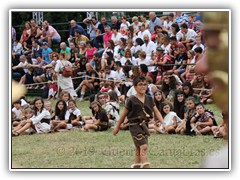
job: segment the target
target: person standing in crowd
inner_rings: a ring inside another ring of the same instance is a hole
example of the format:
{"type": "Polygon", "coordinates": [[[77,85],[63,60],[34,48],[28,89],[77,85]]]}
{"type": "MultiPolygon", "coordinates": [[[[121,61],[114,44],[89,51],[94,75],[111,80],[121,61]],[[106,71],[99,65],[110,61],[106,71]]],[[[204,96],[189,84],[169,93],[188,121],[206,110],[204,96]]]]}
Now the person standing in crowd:
{"type": "MultiPolygon", "coordinates": [[[[63,76],[62,74],[64,66],[72,66],[72,65],[67,59],[66,53],[60,53],[60,60],[58,60],[54,70],[57,74],[57,78],[58,86],[61,90],[61,91],[65,91],[69,92],[72,98],[77,97],[77,95],[75,91],[74,92],[73,84],[71,76],[67,77],[63,76]]],[[[60,94],[60,91],[58,91],[58,94],[60,94]]]]}
{"type": "Polygon", "coordinates": [[[148,96],[145,94],[147,89],[147,83],[145,77],[141,76],[137,76],[139,77],[134,78],[133,83],[135,89],[137,93],[134,95],[130,96],[127,102],[124,110],[115,128],[114,127],[113,135],[117,135],[119,131],[121,125],[124,121],[125,117],[127,117],[130,124],[129,127],[130,132],[132,136],[135,146],[135,163],[130,167],[135,168],[150,168],[150,164],[148,161],[148,139],[149,133],[147,125],[151,117],[152,119],[153,117],[152,113],[153,111],[157,118],[160,122],[164,122],[162,116],[159,112],[152,98],[153,97],[148,96]]]}

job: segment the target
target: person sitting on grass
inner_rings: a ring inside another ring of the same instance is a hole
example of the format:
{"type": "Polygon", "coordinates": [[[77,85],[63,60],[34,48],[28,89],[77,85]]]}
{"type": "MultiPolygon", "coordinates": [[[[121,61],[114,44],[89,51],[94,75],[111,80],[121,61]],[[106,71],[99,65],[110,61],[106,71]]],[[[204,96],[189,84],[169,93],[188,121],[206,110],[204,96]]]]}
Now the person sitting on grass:
{"type": "Polygon", "coordinates": [[[92,129],[96,131],[106,131],[108,129],[109,121],[106,111],[102,108],[99,102],[95,101],[94,100],[91,104],[91,107],[94,112],[94,118],[95,120],[93,124],[86,124],[83,129],[84,131],[88,131],[88,130],[92,129]]]}
{"type": "MultiPolygon", "coordinates": [[[[224,120],[222,120],[221,124],[218,126],[212,126],[211,129],[213,133],[215,139],[216,138],[223,138],[227,137],[226,127],[225,129],[226,123],[225,124],[224,120]]],[[[222,117],[224,117],[221,119],[225,119],[223,118],[226,117],[228,115],[224,112],[222,112],[222,117]]]]}
{"type": "Polygon", "coordinates": [[[38,133],[45,133],[50,131],[50,114],[44,107],[44,102],[42,98],[35,98],[34,102],[33,100],[34,108],[34,114],[32,118],[27,119],[26,124],[20,129],[13,131],[12,132],[13,136],[17,136],[31,127],[35,129],[37,132],[38,133]]]}
{"type": "Polygon", "coordinates": [[[55,116],[54,120],[51,121],[51,131],[58,131],[60,129],[67,129],[67,123],[70,115],[68,111],[67,112],[67,107],[68,109],[66,102],[64,100],[60,100],[56,103],[55,110],[55,116]]]}
{"type": "Polygon", "coordinates": [[[196,114],[195,106],[196,102],[195,104],[196,101],[194,97],[190,96],[191,97],[186,98],[185,103],[186,106],[184,114],[184,118],[180,124],[179,124],[175,130],[176,133],[179,134],[183,134],[181,135],[185,134],[190,135],[194,134],[189,130],[191,130],[190,121],[192,117],[196,114]]]}
{"type": "Polygon", "coordinates": [[[190,130],[195,131],[196,135],[206,135],[211,133],[211,127],[214,126],[212,125],[217,126],[217,124],[212,113],[205,109],[204,105],[200,103],[196,105],[196,111],[197,113],[191,118],[190,125],[192,129],[190,130]]]}
{"type": "Polygon", "coordinates": [[[182,120],[178,117],[176,113],[172,111],[173,109],[172,104],[170,102],[167,101],[163,102],[160,110],[160,111],[163,117],[163,121],[161,125],[156,127],[156,131],[163,134],[170,134],[175,133],[175,130],[179,123],[181,123],[182,120]]]}
{"type": "Polygon", "coordinates": [[[110,127],[114,128],[116,124],[120,117],[119,116],[119,107],[117,93],[115,91],[111,91],[108,93],[109,99],[105,104],[103,108],[106,110],[108,118],[109,118],[109,123],[110,127]]]}
{"type": "Polygon", "coordinates": [[[134,78],[133,83],[135,89],[137,93],[136,94],[129,97],[126,103],[125,109],[124,109],[122,114],[115,128],[114,127],[113,135],[117,135],[119,131],[121,125],[124,121],[126,116],[128,118],[129,124],[129,129],[131,133],[135,146],[135,163],[130,167],[135,168],[150,168],[150,164],[148,161],[148,139],[149,133],[147,125],[149,119],[153,117],[152,113],[153,111],[156,116],[158,120],[159,119],[162,123],[163,119],[156,106],[152,98],[152,97],[146,95],[147,85],[146,78],[142,76],[136,76],[138,77],[134,78]]]}
{"type": "MultiPolygon", "coordinates": [[[[35,112],[29,107],[23,110],[23,117],[19,124],[15,127],[13,128],[13,132],[15,132],[19,130],[27,123],[27,119],[29,119],[33,116],[33,112],[35,112]]],[[[32,128],[30,128],[25,131],[25,132],[30,133],[32,133],[37,132],[32,128]]]]}
{"type": "Polygon", "coordinates": [[[77,108],[76,103],[74,100],[70,100],[69,103],[69,114],[70,114],[68,123],[71,123],[72,126],[75,127],[73,126],[81,127],[82,125],[81,121],[80,123],[81,117],[81,111],[77,108]]]}
{"type": "Polygon", "coordinates": [[[62,91],[60,95],[60,99],[64,101],[65,101],[66,105],[67,105],[67,109],[68,109],[68,105],[70,100],[72,100],[72,98],[69,92],[65,91],[62,91]]]}

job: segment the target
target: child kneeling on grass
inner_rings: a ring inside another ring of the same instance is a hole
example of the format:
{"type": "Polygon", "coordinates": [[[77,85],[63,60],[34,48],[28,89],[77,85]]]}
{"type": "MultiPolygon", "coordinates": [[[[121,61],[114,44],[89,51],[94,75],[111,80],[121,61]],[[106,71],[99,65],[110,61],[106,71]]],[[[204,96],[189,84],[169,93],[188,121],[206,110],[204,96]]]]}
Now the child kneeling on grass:
{"type": "Polygon", "coordinates": [[[155,114],[158,120],[163,121],[162,115],[161,115],[156,106],[152,98],[153,97],[148,96],[145,94],[147,89],[147,83],[145,77],[141,76],[137,76],[133,81],[134,88],[136,89],[137,94],[129,97],[126,103],[125,109],[124,110],[113,132],[113,135],[116,135],[119,131],[121,125],[126,117],[128,118],[129,124],[129,129],[133,139],[135,146],[135,164],[132,165],[131,168],[150,168],[150,164],[148,161],[147,150],[148,152],[148,138],[149,134],[147,124],[150,118],[152,118],[152,112],[154,111],[155,114]]]}

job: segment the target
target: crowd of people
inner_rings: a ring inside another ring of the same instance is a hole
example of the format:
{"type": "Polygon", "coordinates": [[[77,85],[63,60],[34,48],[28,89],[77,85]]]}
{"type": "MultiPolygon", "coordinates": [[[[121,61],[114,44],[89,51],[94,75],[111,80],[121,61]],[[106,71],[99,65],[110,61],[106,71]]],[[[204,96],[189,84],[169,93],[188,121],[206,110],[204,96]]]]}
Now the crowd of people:
{"type": "MultiPolygon", "coordinates": [[[[99,129],[95,124],[97,120],[105,118],[107,123],[106,127],[115,127],[120,117],[119,110],[119,104],[125,104],[130,97],[137,94],[133,81],[137,77],[142,76],[146,78],[146,92],[154,101],[164,119],[156,121],[149,121],[149,131],[161,133],[202,134],[208,134],[212,131],[219,136],[219,131],[210,127],[216,125],[213,114],[207,110],[201,121],[209,123],[200,126],[195,115],[200,116],[194,106],[200,104],[203,110],[204,104],[213,103],[212,94],[212,88],[207,74],[199,73],[194,69],[207,49],[207,45],[204,41],[203,26],[200,13],[191,13],[187,15],[181,12],[170,13],[166,16],[157,17],[155,12],[149,12],[149,21],[145,15],[131,17],[131,24],[125,15],[120,20],[113,15],[109,21],[102,15],[100,22],[94,17],[82,20],[88,27],[87,31],[73,19],[70,24],[69,38],[64,42],[58,32],[46,19],[41,26],[36,24],[35,20],[26,21],[20,40],[16,39],[14,28],[12,30],[13,34],[12,55],[12,78],[25,85],[27,89],[47,89],[47,105],[54,99],[60,99],[55,106],[46,108],[50,114],[46,117],[52,122],[47,131],[72,128],[70,124],[86,130],[90,128],[99,129]],[[76,101],[84,101],[88,94],[94,94],[90,102],[93,111],[93,117],[82,117],[80,111],[76,106],[76,101]],[[66,76],[63,69],[71,66],[71,75],[66,76]],[[60,53],[53,50],[54,44],[60,47],[60,53]],[[71,115],[75,108],[77,112],[74,120],[71,115]],[[70,98],[73,105],[72,111],[69,105],[70,98]],[[63,98],[67,93],[68,99],[63,98]],[[59,102],[62,109],[60,111],[59,102]],[[192,116],[196,120],[191,120],[192,116]],[[64,114],[55,114],[59,112],[64,114]]],[[[25,104],[16,108],[13,102],[13,120],[17,119],[13,125],[19,127],[12,131],[16,134],[24,133],[25,129],[19,130],[24,125],[18,121],[26,118],[25,114],[30,112],[29,105],[25,113],[25,104]]],[[[34,116],[41,112],[44,107],[42,100],[38,99],[43,104],[39,110],[33,102],[34,116]]],[[[121,129],[128,129],[128,119],[121,124],[121,129]]]]}
{"type": "Polygon", "coordinates": [[[149,12],[149,19],[144,15],[131,17],[130,23],[125,15],[118,19],[114,16],[109,20],[102,16],[100,22],[95,17],[83,19],[88,28],[86,32],[73,18],[70,22],[69,38],[64,41],[54,27],[46,19],[41,27],[33,20],[27,21],[20,40],[16,39],[14,28],[12,30],[13,34],[12,47],[12,78],[25,85],[27,89],[42,89],[47,90],[46,101],[41,98],[36,98],[30,103],[23,97],[13,103],[12,116],[12,135],[17,136],[23,133],[44,133],[58,131],[66,131],[70,129],[77,128],[83,131],[105,131],[113,127],[113,135],[117,134],[119,130],[129,130],[134,140],[136,154],[134,168],[148,168],[147,153],[140,156],[138,152],[147,152],[147,137],[149,133],[168,134],[206,135],[212,134],[216,137],[224,137],[226,133],[224,129],[224,123],[217,125],[213,113],[205,108],[204,104],[213,103],[212,94],[213,90],[207,74],[200,73],[196,69],[197,64],[205,59],[201,58],[207,50],[207,45],[204,39],[203,24],[200,13],[191,13],[187,15],[181,12],[170,13],[166,16],[157,17],[155,12],[149,12]],[[83,102],[87,96],[90,101],[90,108],[93,114],[85,117],[81,113],[81,107],[77,107],[77,101],[83,102]],[[52,107],[51,99],[57,99],[56,107],[52,107]],[[124,110],[120,114],[120,104],[125,104],[124,110]],[[60,48],[59,52],[54,51],[54,44],[60,48]]]}

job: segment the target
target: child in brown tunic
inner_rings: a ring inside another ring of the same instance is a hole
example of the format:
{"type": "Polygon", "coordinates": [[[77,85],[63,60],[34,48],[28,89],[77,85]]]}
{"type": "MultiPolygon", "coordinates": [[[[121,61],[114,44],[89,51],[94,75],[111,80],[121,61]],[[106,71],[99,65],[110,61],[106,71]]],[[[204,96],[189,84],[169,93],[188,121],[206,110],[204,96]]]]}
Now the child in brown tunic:
{"type": "Polygon", "coordinates": [[[147,155],[148,145],[148,139],[149,133],[147,128],[147,124],[149,120],[149,119],[153,117],[152,112],[154,111],[155,114],[157,118],[161,123],[163,120],[162,115],[161,115],[156,106],[152,98],[151,97],[146,95],[147,85],[145,77],[141,76],[137,76],[133,81],[133,85],[137,93],[138,94],[130,96],[126,103],[126,105],[121,117],[120,118],[113,132],[113,135],[116,135],[119,131],[120,126],[123,122],[125,118],[126,117],[127,117],[130,124],[129,125],[129,129],[133,139],[135,146],[135,163],[130,167],[135,168],[150,168],[150,164],[149,164],[147,155]]]}

